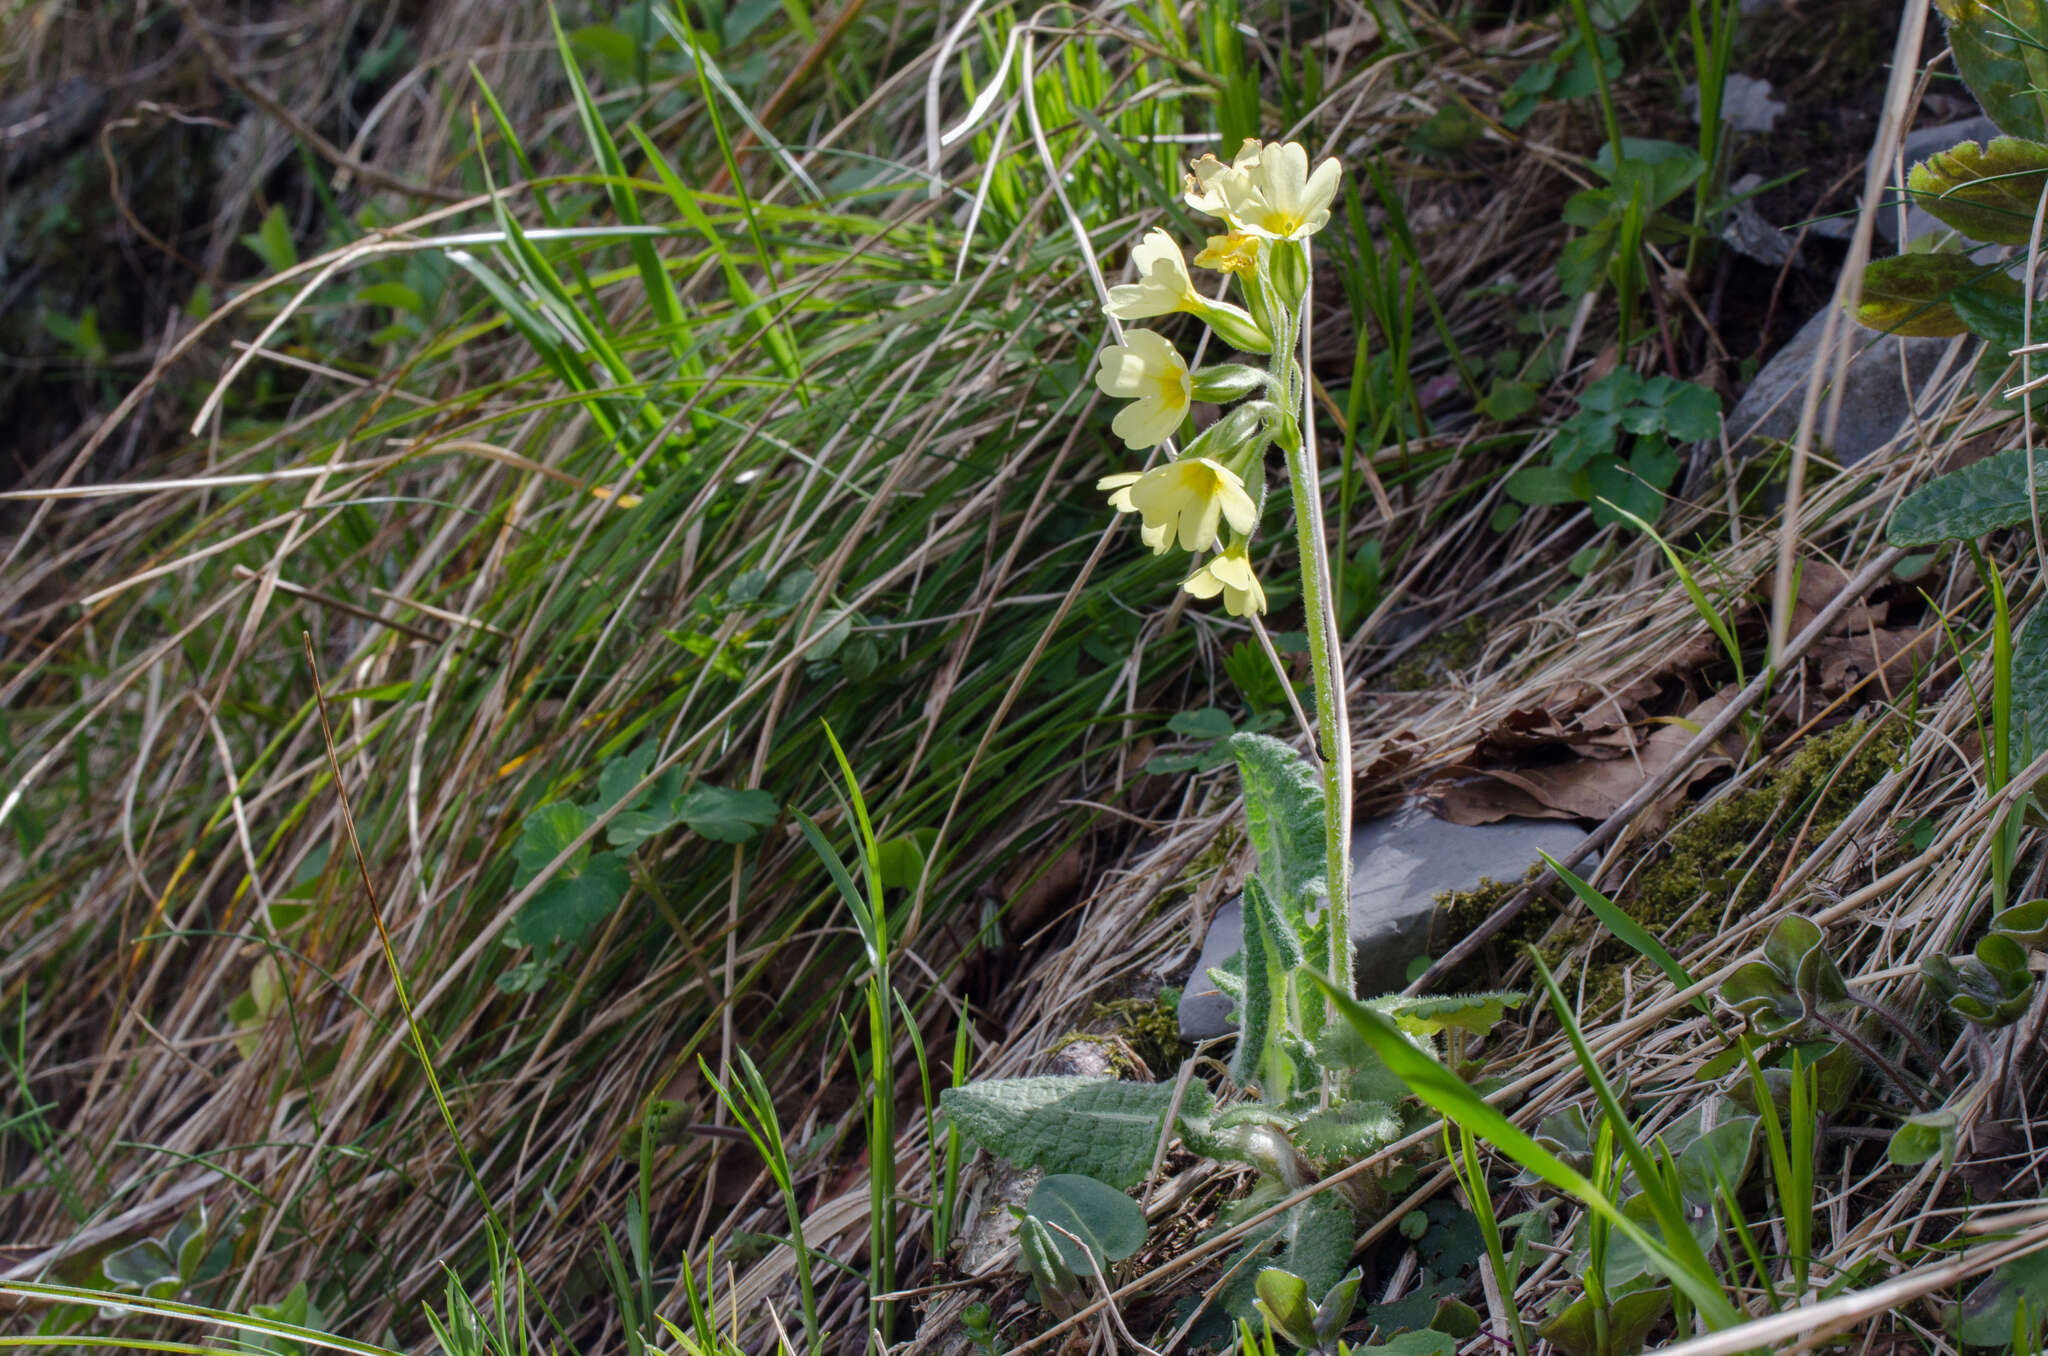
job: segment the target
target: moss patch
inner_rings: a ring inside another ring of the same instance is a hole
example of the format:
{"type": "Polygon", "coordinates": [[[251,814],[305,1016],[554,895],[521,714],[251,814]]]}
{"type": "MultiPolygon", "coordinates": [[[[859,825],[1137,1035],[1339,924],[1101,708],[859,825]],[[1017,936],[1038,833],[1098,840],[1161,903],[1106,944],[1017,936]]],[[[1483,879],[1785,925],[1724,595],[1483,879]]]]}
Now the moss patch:
{"type": "Polygon", "coordinates": [[[1047,1053],[1054,1053],[1078,1041],[1096,1042],[1121,1074],[1161,1079],[1177,1068],[1187,1049],[1181,1041],[1177,1016],[1163,995],[1149,999],[1129,998],[1097,1003],[1089,1010],[1086,1027],[1065,1034],[1051,1045],[1047,1053]],[[1143,1067],[1130,1062],[1133,1056],[1143,1067]]]}
{"type": "Polygon", "coordinates": [[[1431,633],[1389,670],[1388,683],[1393,689],[1403,691],[1427,690],[1437,685],[1441,674],[1467,669],[1479,660],[1488,634],[1488,625],[1485,616],[1474,614],[1431,633]]]}
{"type": "Polygon", "coordinates": [[[1806,740],[1796,752],[1753,786],[1724,797],[1688,819],[1669,836],[1670,854],[1642,873],[1635,887],[1619,902],[1653,931],[1670,927],[1691,912],[1675,941],[1687,941],[1718,925],[1721,908],[1694,909],[1703,900],[1731,902],[1738,915],[1761,905],[1784,867],[1796,838],[1803,852],[1817,847],[1895,764],[1906,746],[1903,728],[1890,725],[1866,740],[1867,723],[1856,720],[1806,740]]]}

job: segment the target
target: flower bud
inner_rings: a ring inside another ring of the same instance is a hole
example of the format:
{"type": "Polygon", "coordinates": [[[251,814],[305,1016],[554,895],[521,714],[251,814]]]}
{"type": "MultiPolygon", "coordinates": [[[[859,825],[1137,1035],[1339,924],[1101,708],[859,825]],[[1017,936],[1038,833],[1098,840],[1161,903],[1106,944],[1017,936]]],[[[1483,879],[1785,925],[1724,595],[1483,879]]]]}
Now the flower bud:
{"type": "Polygon", "coordinates": [[[1195,400],[1224,404],[1241,399],[1262,389],[1271,378],[1261,369],[1242,364],[1217,364],[1200,368],[1191,373],[1192,395],[1195,400]]]}
{"type": "Polygon", "coordinates": [[[1271,254],[1271,277],[1278,300],[1290,310],[1298,310],[1308,288],[1308,264],[1304,248],[1294,240],[1275,241],[1271,254]]]}
{"type": "Polygon", "coordinates": [[[1196,312],[1222,340],[1241,351],[1256,354],[1271,353],[1272,343],[1270,336],[1246,311],[1226,303],[1208,302],[1196,312]]]}
{"type": "Polygon", "coordinates": [[[1249,447],[1262,450],[1270,434],[1270,423],[1277,410],[1270,401],[1254,400],[1235,406],[1221,418],[1197,435],[1180,454],[1180,461],[1195,457],[1205,457],[1237,470],[1249,447]]]}

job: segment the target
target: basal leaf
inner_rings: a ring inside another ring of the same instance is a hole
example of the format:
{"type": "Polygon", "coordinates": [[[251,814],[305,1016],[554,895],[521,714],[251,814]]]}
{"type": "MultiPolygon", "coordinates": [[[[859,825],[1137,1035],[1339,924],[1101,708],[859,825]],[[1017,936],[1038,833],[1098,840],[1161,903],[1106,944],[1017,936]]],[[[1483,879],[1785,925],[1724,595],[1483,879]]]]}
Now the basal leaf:
{"type": "Polygon", "coordinates": [[[1952,1160],[1956,1148],[1958,1113],[1953,1107],[1916,1115],[1905,1120],[1893,1134],[1887,1148],[1887,1159],[1896,1166],[1915,1167],[1938,1155],[1947,1163],[1952,1160]]]}
{"type": "Polygon", "coordinates": [[[1257,854],[1260,873],[1277,908],[1299,926],[1305,925],[1307,907],[1327,890],[1324,792],[1320,776],[1302,755],[1281,740],[1245,731],[1229,738],[1244,786],[1248,834],[1257,854]]]}
{"type": "Polygon", "coordinates": [[[1099,1268],[1106,1273],[1110,1264],[1133,1255],[1146,1239],[1146,1220],[1141,1206],[1124,1193],[1095,1178],[1077,1174],[1053,1174],[1043,1179],[1032,1191],[1025,1205],[1027,1216],[1058,1228],[1051,1229],[1054,1244],[1069,1270],[1082,1277],[1099,1268]],[[1078,1246],[1068,1235],[1079,1239],[1078,1246]]]}
{"type": "MultiPolygon", "coordinates": [[[[1118,1189],[1134,1185],[1147,1175],[1173,1098],[1174,1085],[1126,1082],[1108,1078],[1044,1076],[979,1082],[943,1091],[942,1104],[950,1122],[990,1152],[1018,1165],[1095,1177],[1118,1189]]],[[[1182,1099],[1183,1116],[1206,1116],[1214,1105],[1205,1087],[1193,1082],[1182,1099]]]]}
{"type": "Polygon", "coordinates": [[[1293,970],[1303,962],[1302,948],[1296,927],[1281,915],[1259,876],[1245,880],[1243,901],[1244,945],[1243,951],[1244,999],[1241,1007],[1239,1043],[1231,1063],[1231,1078],[1240,1084],[1259,1083],[1268,1101],[1282,1101],[1289,1091],[1289,1071],[1279,1049],[1279,1036],[1285,1028],[1286,999],[1293,970]]]}
{"type": "Polygon", "coordinates": [[[1363,1158],[1393,1142],[1402,1132],[1402,1121],[1393,1104],[1388,1102],[1343,1102],[1329,1108],[1310,1113],[1298,1123],[1293,1132],[1294,1143],[1307,1157],[1327,1163],[1349,1163],[1363,1158]]]}
{"type": "Polygon", "coordinates": [[[1221,1296],[1226,1311],[1238,1318],[1255,1319],[1256,1273],[1260,1269],[1249,1260],[1271,1253],[1271,1263],[1301,1278],[1309,1294],[1323,1294],[1336,1284],[1349,1264],[1355,1235],[1353,1217],[1340,1192],[1330,1191],[1310,1197],[1247,1234],[1245,1246],[1224,1268],[1234,1275],[1221,1296]]]}
{"type": "Polygon", "coordinates": [[[1948,297],[1958,288],[1972,284],[1998,287],[1992,279],[2005,277],[1956,254],[1907,254],[1872,260],[1864,271],[1861,298],[1855,309],[1855,320],[1869,328],[1904,336],[1947,337],[1968,332],[1948,297]]]}
{"type": "Polygon", "coordinates": [[[2044,185],[2048,185],[2048,147],[2036,141],[2009,136],[1993,138],[1986,146],[1969,140],[1913,166],[1908,177],[1908,192],[1931,214],[1971,239],[2008,245],[2027,245],[2044,185]]]}
{"type": "MultiPolygon", "coordinates": [[[[1886,530],[1892,545],[1913,548],[1954,540],[1973,540],[1990,531],[2028,521],[2030,514],[2027,454],[2021,450],[1993,456],[1940,476],[1908,495],[1894,512],[1886,530]]],[[[2048,492],[2048,449],[2034,453],[2033,471],[2036,487],[2048,492]]]]}

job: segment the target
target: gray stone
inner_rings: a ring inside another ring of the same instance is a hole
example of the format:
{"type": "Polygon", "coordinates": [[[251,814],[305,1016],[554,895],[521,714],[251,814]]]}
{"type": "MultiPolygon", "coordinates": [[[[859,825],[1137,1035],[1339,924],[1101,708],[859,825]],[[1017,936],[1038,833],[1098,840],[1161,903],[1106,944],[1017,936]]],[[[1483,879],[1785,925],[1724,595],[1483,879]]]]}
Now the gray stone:
{"type": "MultiPolygon", "coordinates": [[[[1575,849],[1587,833],[1569,821],[1513,819],[1479,826],[1456,825],[1440,819],[1416,804],[1356,827],[1352,839],[1352,881],[1349,896],[1350,932],[1357,950],[1358,992],[1369,995],[1394,991],[1406,983],[1408,965],[1426,952],[1436,897],[1446,891],[1467,892],[1486,880],[1517,880],[1547,852],[1556,857],[1575,849]]],[[[1201,955],[1185,985],[1178,1011],[1182,1035],[1189,1040],[1206,1039],[1232,1030],[1229,1001],[1207,976],[1242,947],[1241,900],[1234,900],[1218,911],[1204,940],[1201,955]]]]}
{"type": "MultiPolygon", "coordinates": [[[[1769,133],[1786,109],[1785,103],[1772,97],[1773,88],[1769,81],[1731,72],[1724,81],[1721,112],[1723,124],[1734,131],[1750,133],[1769,133]]],[[[1695,82],[1687,90],[1688,108],[1696,124],[1700,117],[1699,85],[1695,82]]]]}
{"type": "MultiPolygon", "coordinates": [[[[1844,465],[1854,464],[1894,438],[1904,426],[1951,339],[1884,336],[1856,325],[1845,316],[1841,323],[1850,327],[1854,354],[1845,374],[1843,396],[1832,455],[1844,465]]],[[[1726,419],[1727,435],[1738,456],[1756,452],[1758,445],[1739,446],[1749,439],[1790,439],[1796,432],[1809,373],[1816,360],[1828,313],[1824,310],[1811,317],[1794,338],[1763,367],[1726,419]]]]}

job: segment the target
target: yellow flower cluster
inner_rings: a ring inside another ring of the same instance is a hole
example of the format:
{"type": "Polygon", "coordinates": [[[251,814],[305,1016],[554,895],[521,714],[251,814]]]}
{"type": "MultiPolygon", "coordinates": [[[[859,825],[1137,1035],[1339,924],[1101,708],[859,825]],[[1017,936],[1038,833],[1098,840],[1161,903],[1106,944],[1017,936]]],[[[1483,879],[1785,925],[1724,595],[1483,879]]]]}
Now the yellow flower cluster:
{"type": "MultiPolygon", "coordinates": [[[[1237,278],[1248,307],[1205,296],[1195,285],[1180,247],[1166,231],[1153,228],[1130,253],[1137,281],[1111,287],[1103,312],[1120,320],[1140,320],[1182,313],[1195,315],[1228,344],[1243,352],[1271,356],[1276,373],[1292,356],[1275,351],[1276,316],[1299,304],[1298,276],[1306,277],[1302,242],[1327,224],[1342,170],[1334,158],[1310,168],[1304,146],[1247,140],[1229,164],[1207,154],[1192,163],[1184,184],[1187,205],[1224,221],[1226,233],[1209,237],[1194,264],[1237,278]]],[[[1196,598],[1222,597],[1227,612],[1240,617],[1263,614],[1267,601],[1250,563],[1248,548],[1260,505],[1246,481],[1255,474],[1263,485],[1263,453],[1272,436],[1270,421],[1247,405],[1196,438],[1178,457],[1146,471],[1108,475],[1096,482],[1117,512],[1139,514],[1141,540],[1156,553],[1218,551],[1184,580],[1183,589],[1196,598]]],[[[1133,329],[1099,352],[1094,382],[1103,394],[1128,402],[1112,420],[1112,430],[1134,451],[1158,446],[1176,435],[1196,399],[1229,401],[1274,385],[1277,377],[1233,363],[1191,371],[1171,341],[1153,330],[1133,329]]]]}

